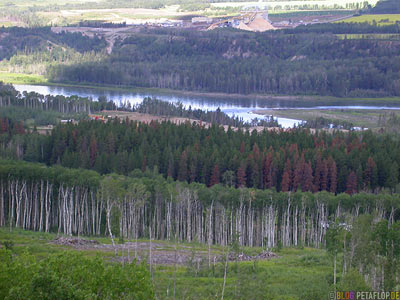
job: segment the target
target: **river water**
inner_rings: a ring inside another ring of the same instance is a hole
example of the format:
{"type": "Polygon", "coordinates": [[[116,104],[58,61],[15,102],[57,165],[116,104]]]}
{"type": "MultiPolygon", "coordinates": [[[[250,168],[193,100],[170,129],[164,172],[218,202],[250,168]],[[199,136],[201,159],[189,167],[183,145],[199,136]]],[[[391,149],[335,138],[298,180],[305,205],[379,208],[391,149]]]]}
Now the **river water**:
{"type": "MultiPolygon", "coordinates": [[[[215,111],[218,107],[222,111],[231,116],[237,116],[247,122],[257,117],[262,119],[262,116],[250,112],[259,109],[345,109],[400,109],[400,105],[395,102],[391,103],[384,102],[389,106],[379,105],[379,99],[375,103],[370,101],[363,103],[357,102],[357,105],[346,100],[320,100],[310,101],[288,100],[276,97],[268,99],[253,98],[247,97],[242,98],[238,97],[220,96],[188,96],[181,93],[138,91],[140,92],[89,88],[53,86],[31,85],[14,85],[15,89],[21,93],[25,91],[39,93],[45,95],[60,95],[69,96],[76,95],[82,97],[88,97],[97,100],[100,96],[104,96],[108,99],[113,101],[118,105],[129,102],[133,105],[140,103],[146,97],[154,97],[160,100],[176,103],[180,102],[186,107],[190,106],[194,109],[201,109],[207,111],[215,111]]],[[[279,124],[285,128],[292,127],[302,121],[300,120],[281,118],[277,118],[279,124]]]]}

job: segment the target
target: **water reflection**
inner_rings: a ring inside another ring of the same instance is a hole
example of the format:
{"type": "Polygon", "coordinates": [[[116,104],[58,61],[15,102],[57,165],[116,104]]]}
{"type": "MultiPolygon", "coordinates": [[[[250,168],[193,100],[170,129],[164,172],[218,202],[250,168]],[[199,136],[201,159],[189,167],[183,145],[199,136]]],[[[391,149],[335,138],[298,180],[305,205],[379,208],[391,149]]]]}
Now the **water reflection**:
{"type": "MultiPolygon", "coordinates": [[[[370,101],[364,105],[347,105],[349,100],[325,100],[319,99],[303,101],[299,100],[294,100],[290,97],[284,98],[283,97],[277,98],[243,97],[245,98],[214,95],[216,96],[189,96],[182,94],[175,94],[171,92],[148,92],[122,91],[103,89],[75,87],[47,86],[31,85],[15,85],[15,88],[20,92],[26,91],[39,93],[45,95],[61,95],[68,96],[77,95],[81,97],[88,97],[96,100],[101,96],[103,96],[119,105],[123,103],[129,103],[133,105],[140,103],[146,97],[155,97],[161,100],[176,103],[180,102],[186,107],[190,106],[194,109],[198,109],[214,111],[219,107],[224,112],[231,116],[237,116],[248,122],[257,117],[263,117],[250,112],[257,109],[286,109],[290,108],[297,109],[400,109],[395,101],[387,106],[380,106],[378,98],[375,103],[370,101]]],[[[292,127],[302,121],[298,120],[283,118],[277,118],[279,124],[283,127],[292,127]]]]}

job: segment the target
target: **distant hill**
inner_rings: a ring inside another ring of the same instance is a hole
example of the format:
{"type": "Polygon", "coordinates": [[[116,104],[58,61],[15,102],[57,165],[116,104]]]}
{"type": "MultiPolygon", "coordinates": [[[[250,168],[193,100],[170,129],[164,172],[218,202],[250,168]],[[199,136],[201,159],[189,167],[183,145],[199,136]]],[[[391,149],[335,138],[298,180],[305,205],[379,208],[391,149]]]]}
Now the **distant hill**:
{"type": "Polygon", "coordinates": [[[371,9],[371,13],[382,14],[395,14],[400,13],[400,1],[398,0],[380,0],[376,5],[376,6],[371,9]]]}

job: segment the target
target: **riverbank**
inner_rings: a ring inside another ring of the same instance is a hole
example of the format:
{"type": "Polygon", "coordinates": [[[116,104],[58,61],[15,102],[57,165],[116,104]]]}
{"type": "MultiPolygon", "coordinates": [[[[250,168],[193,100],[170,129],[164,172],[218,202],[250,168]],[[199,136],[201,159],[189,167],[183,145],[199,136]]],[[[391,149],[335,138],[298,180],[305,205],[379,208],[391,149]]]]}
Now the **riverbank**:
{"type": "Polygon", "coordinates": [[[380,116],[393,114],[400,115],[400,110],[388,109],[368,109],[362,108],[364,109],[276,109],[254,110],[251,112],[259,115],[266,115],[281,118],[300,119],[306,121],[312,121],[318,118],[323,118],[332,121],[345,122],[350,123],[357,127],[368,128],[374,129],[380,127],[379,120],[380,116]]]}
{"type": "Polygon", "coordinates": [[[303,103],[306,105],[380,105],[400,105],[400,97],[366,98],[341,98],[330,96],[302,95],[283,95],[261,94],[234,94],[211,92],[188,91],[156,88],[149,88],[122,86],[108,85],[85,84],[52,82],[41,75],[0,72],[0,81],[11,84],[24,84],[67,87],[93,89],[97,90],[121,92],[146,93],[160,94],[168,96],[172,95],[180,97],[195,97],[214,98],[238,100],[265,100],[266,104],[272,101],[278,103],[278,106],[285,107],[287,102],[294,102],[298,104],[303,103]]]}

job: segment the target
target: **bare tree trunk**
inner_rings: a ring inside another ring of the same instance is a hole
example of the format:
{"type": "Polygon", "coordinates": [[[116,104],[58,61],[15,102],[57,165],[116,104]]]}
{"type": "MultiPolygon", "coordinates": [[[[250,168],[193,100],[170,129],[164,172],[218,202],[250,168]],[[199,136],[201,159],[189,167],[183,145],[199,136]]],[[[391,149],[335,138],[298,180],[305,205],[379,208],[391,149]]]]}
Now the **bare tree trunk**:
{"type": "Polygon", "coordinates": [[[211,263],[211,252],[212,234],[212,220],[213,202],[215,201],[212,201],[210,209],[209,220],[208,238],[208,265],[210,269],[211,263]]]}
{"type": "Polygon", "coordinates": [[[106,210],[107,224],[110,237],[112,241],[113,249],[114,247],[115,256],[117,256],[117,250],[113,236],[111,226],[111,212],[113,204],[110,200],[111,199],[107,198],[107,205],[106,210]]]}

